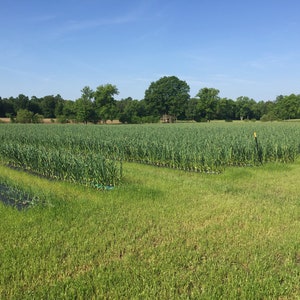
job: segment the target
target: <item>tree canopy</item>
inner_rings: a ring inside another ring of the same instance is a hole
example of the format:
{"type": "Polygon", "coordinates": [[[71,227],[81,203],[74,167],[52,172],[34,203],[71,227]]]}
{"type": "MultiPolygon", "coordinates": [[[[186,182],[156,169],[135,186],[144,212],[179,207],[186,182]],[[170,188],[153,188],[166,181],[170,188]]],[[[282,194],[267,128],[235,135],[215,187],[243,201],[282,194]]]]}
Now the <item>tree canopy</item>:
{"type": "Polygon", "coordinates": [[[220,98],[218,95],[220,91],[214,88],[206,88],[208,87],[200,89],[196,96],[199,100],[197,107],[198,111],[200,112],[200,116],[199,117],[209,121],[216,118],[217,105],[220,98]]]}
{"type": "Polygon", "coordinates": [[[95,106],[97,114],[99,119],[106,123],[107,120],[113,120],[116,116],[117,113],[116,108],[116,100],[114,99],[114,95],[118,95],[120,93],[119,92],[116,86],[111,84],[104,84],[106,85],[102,85],[98,86],[94,94],[95,96],[95,106]]]}
{"type": "Polygon", "coordinates": [[[257,102],[246,96],[241,96],[234,100],[220,97],[218,88],[204,87],[191,99],[190,94],[190,88],[186,82],[174,76],[165,76],[151,83],[146,90],[144,99],[139,100],[129,97],[119,100],[114,99],[119,93],[118,88],[112,84],[99,85],[94,92],[88,85],[81,89],[81,97],[76,100],[65,100],[59,95],[49,95],[39,98],[35,96],[29,97],[21,93],[16,97],[0,98],[0,118],[9,117],[16,122],[40,122],[42,118],[55,118],[60,122],[90,122],[97,123],[101,120],[104,124],[108,120],[118,119],[121,123],[134,123],[157,122],[162,115],[170,115],[182,120],[207,121],[215,119],[222,120],[249,120],[253,119],[266,121],[296,119],[300,119],[300,95],[295,94],[287,95],[279,95],[275,100],[261,101],[257,102]]]}
{"type": "Polygon", "coordinates": [[[80,122],[84,122],[85,124],[89,121],[93,121],[94,119],[94,111],[93,102],[94,92],[90,87],[86,86],[80,91],[82,92],[82,96],[78,99],[75,102],[77,114],[77,120],[80,122]]]}
{"type": "Polygon", "coordinates": [[[165,114],[170,115],[177,117],[184,115],[190,96],[189,94],[190,88],[186,82],[178,79],[176,76],[165,76],[156,81],[151,83],[149,87],[145,92],[145,100],[150,110],[153,114],[161,116],[165,114]]]}

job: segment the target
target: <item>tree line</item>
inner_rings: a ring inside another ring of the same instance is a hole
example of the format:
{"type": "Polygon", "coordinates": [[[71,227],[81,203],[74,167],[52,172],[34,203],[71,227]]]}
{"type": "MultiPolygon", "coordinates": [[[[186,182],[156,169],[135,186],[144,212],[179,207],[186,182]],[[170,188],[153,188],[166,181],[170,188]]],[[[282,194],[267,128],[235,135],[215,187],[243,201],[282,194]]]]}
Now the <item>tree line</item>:
{"type": "Polygon", "coordinates": [[[43,118],[57,119],[61,123],[70,122],[97,123],[101,122],[105,123],[109,120],[118,120],[123,123],[141,123],[158,122],[163,114],[179,120],[193,120],[199,122],[214,120],[258,120],[267,121],[293,119],[300,119],[300,95],[291,94],[285,96],[281,95],[272,101],[256,101],[244,95],[234,100],[220,97],[218,89],[205,87],[199,90],[195,97],[190,97],[190,88],[186,82],[179,79],[175,76],[165,76],[156,81],[151,83],[145,93],[144,99],[140,100],[129,98],[116,100],[115,96],[119,94],[117,87],[111,84],[100,85],[94,90],[86,85],[81,91],[81,97],[74,101],[64,99],[59,95],[49,95],[39,98],[34,96],[30,97],[21,94],[16,97],[0,98],[0,117],[10,117],[13,122],[32,123],[42,122],[43,118]]]}

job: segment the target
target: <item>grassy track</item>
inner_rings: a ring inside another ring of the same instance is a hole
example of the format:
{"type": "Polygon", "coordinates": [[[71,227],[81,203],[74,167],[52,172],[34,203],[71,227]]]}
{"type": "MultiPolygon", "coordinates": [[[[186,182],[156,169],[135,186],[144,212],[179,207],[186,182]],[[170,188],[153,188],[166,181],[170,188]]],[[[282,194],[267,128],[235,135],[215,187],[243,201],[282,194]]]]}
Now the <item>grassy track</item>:
{"type": "Polygon", "coordinates": [[[300,163],[299,158],[295,163],[286,165],[272,163],[261,167],[243,168],[229,168],[221,175],[211,175],[186,172],[130,163],[124,163],[124,184],[111,191],[102,192],[82,186],[76,186],[66,182],[51,181],[4,167],[0,165],[0,180],[15,184],[49,203],[45,207],[35,207],[21,212],[0,203],[0,299],[179,299],[300,299],[300,189],[299,185],[300,163]]]}

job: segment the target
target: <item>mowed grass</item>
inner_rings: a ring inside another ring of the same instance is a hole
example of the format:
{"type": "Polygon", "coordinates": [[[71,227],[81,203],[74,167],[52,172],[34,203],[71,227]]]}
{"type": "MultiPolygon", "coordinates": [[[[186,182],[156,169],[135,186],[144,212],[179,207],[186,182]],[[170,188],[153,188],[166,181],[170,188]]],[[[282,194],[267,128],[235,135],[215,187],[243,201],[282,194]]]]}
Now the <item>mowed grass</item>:
{"type": "Polygon", "coordinates": [[[0,204],[0,299],[228,299],[300,299],[300,189],[299,181],[300,171],[300,160],[293,164],[269,164],[261,167],[243,168],[229,168],[221,175],[209,175],[128,163],[124,163],[124,183],[111,191],[100,191],[64,182],[52,181],[0,166],[0,179],[17,185],[45,200],[47,206],[38,206],[22,211],[0,204]]]}

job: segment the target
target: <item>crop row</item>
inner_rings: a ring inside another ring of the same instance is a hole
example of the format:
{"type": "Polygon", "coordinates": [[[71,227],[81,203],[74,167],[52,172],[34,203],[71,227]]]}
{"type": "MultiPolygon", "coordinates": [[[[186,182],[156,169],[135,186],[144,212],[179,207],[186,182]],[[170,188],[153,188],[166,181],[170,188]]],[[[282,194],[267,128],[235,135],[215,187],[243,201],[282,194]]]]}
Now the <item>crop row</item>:
{"type": "Polygon", "coordinates": [[[212,123],[210,124],[177,124],[89,126],[71,125],[29,125],[13,124],[0,126],[0,151],[1,155],[11,159],[16,164],[28,169],[32,168],[42,175],[88,184],[115,185],[121,178],[121,168],[118,161],[131,161],[192,171],[220,173],[228,166],[251,166],[273,161],[280,162],[293,162],[300,152],[300,123],[275,123],[271,124],[253,123],[212,123]],[[257,132],[257,142],[252,133],[257,132]]]}
{"type": "Polygon", "coordinates": [[[0,156],[11,166],[21,168],[43,176],[55,179],[63,180],[104,189],[117,185],[122,176],[122,167],[120,162],[104,158],[103,156],[96,153],[87,153],[80,155],[77,153],[70,152],[63,148],[49,148],[42,146],[37,147],[32,145],[19,143],[14,141],[15,142],[10,142],[2,143],[0,147],[0,156]]]}

